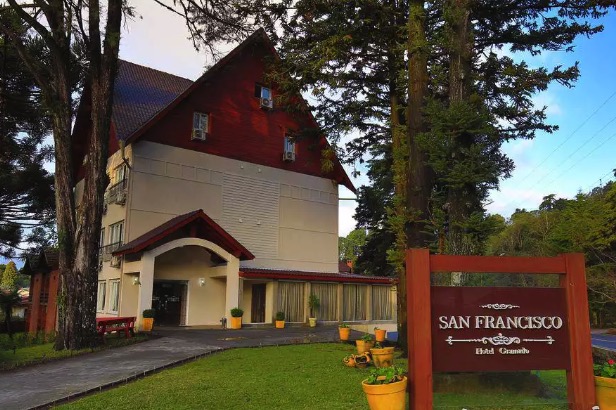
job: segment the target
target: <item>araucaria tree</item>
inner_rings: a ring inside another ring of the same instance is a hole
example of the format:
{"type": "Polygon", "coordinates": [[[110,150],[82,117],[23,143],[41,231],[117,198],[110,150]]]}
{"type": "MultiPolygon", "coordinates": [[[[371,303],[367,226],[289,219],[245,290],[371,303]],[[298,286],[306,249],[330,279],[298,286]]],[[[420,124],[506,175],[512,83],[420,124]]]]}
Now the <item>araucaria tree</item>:
{"type": "Polygon", "coordinates": [[[112,96],[118,56],[121,24],[125,0],[107,0],[103,6],[98,0],[49,0],[26,3],[15,0],[0,1],[0,30],[16,50],[24,66],[34,78],[41,93],[42,102],[50,119],[54,142],[56,211],[60,255],[59,266],[61,274],[59,301],[59,330],[55,348],[78,349],[96,344],[95,320],[98,249],[104,191],[108,182],[106,170],[112,96]],[[78,78],[84,79],[81,103],[91,107],[90,130],[86,141],[73,141],[71,130],[75,103],[73,95],[78,78]],[[83,193],[77,206],[73,190],[77,181],[76,172],[79,164],[74,164],[72,150],[77,143],[87,146],[87,161],[83,163],[84,178],[83,193]],[[46,58],[33,53],[31,47],[35,43],[46,58]],[[101,12],[106,16],[101,23],[101,12]]]}

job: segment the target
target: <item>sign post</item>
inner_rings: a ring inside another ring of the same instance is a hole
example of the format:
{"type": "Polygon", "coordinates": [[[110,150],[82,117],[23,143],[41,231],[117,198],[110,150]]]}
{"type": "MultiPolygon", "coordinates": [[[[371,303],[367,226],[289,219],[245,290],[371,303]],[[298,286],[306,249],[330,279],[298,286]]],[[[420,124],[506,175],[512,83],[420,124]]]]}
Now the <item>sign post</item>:
{"type": "Polygon", "coordinates": [[[492,257],[442,255],[430,255],[428,249],[412,249],[407,251],[406,264],[407,273],[410,410],[432,409],[432,372],[462,372],[564,369],[567,373],[569,401],[573,410],[588,410],[595,404],[595,396],[587,296],[583,254],[567,254],[552,258],[492,257]],[[560,274],[560,288],[437,287],[430,287],[430,275],[434,272],[499,273],[520,274],[560,274]]]}

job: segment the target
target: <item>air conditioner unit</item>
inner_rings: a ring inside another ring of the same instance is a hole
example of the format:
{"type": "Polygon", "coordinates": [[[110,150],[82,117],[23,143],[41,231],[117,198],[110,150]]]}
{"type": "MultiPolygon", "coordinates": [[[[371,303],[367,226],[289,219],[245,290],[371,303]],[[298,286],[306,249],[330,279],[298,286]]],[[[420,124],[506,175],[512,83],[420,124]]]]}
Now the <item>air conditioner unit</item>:
{"type": "Polygon", "coordinates": [[[295,152],[288,151],[283,153],[283,161],[290,162],[295,161],[295,152]]]}
{"type": "Polygon", "coordinates": [[[112,256],[111,259],[110,266],[115,268],[119,268],[121,265],[121,257],[117,256],[112,256]]]}
{"type": "Polygon", "coordinates": [[[261,108],[266,109],[272,109],[273,107],[273,100],[268,98],[261,98],[260,102],[261,108]]]}
{"type": "Polygon", "coordinates": [[[191,140],[196,140],[205,141],[206,139],[207,134],[204,130],[194,129],[193,130],[191,140]]]}

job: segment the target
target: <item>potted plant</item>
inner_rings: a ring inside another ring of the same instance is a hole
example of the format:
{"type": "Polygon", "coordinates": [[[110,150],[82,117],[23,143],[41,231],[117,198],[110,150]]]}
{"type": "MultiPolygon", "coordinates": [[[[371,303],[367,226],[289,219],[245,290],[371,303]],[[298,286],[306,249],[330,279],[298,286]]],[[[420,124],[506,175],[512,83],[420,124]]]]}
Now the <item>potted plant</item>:
{"type": "Polygon", "coordinates": [[[242,326],[242,322],[243,310],[238,307],[234,307],[236,308],[232,308],[230,312],[232,317],[231,316],[230,327],[232,329],[240,329],[242,326]]]}
{"type": "Polygon", "coordinates": [[[152,330],[154,321],[155,311],[154,309],[145,309],[142,313],[143,320],[142,321],[142,331],[144,331],[148,332],[152,330]]]}
{"type": "Polygon", "coordinates": [[[316,322],[317,320],[315,314],[316,309],[317,311],[320,306],[320,301],[318,297],[314,294],[311,293],[308,300],[308,304],[310,309],[310,315],[309,319],[310,327],[316,327],[316,322]]]}
{"type": "Polygon", "coordinates": [[[596,398],[598,406],[602,409],[609,409],[616,408],[616,361],[611,359],[601,364],[595,364],[594,367],[596,398]]]}
{"type": "Polygon", "coordinates": [[[285,315],[283,311],[278,311],[275,316],[275,322],[276,320],[275,326],[276,328],[281,329],[285,327],[285,315]]]}
{"type": "Polygon", "coordinates": [[[339,326],[339,336],[341,341],[348,341],[349,339],[350,333],[350,329],[349,325],[345,323],[341,323],[339,326]]]}
{"type": "Polygon", "coordinates": [[[366,352],[369,352],[372,347],[374,346],[374,342],[371,334],[367,333],[365,333],[360,339],[356,340],[356,343],[358,354],[362,354],[366,352]]]}
{"type": "Polygon", "coordinates": [[[386,330],[382,329],[378,328],[380,327],[374,327],[376,343],[377,342],[384,342],[386,338],[386,330]]]}
{"type": "Polygon", "coordinates": [[[401,369],[394,366],[390,367],[374,369],[368,378],[362,381],[362,388],[366,395],[371,410],[404,410],[406,406],[406,396],[407,378],[401,369]]]}
{"type": "Polygon", "coordinates": [[[382,367],[389,367],[393,366],[394,347],[382,347],[378,340],[374,347],[370,349],[370,351],[375,367],[379,368],[382,367]]]}

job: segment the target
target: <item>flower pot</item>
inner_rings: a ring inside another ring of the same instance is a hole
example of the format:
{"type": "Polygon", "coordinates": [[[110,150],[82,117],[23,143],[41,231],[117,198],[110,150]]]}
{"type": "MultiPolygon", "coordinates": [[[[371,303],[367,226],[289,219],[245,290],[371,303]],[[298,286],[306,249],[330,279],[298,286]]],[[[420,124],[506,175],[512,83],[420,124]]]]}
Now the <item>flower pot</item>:
{"type": "Polygon", "coordinates": [[[232,329],[240,329],[242,326],[242,318],[240,317],[231,317],[230,324],[229,328],[230,327],[232,329]]]}
{"type": "Polygon", "coordinates": [[[347,327],[348,328],[339,327],[339,332],[340,340],[343,341],[348,341],[350,336],[350,331],[351,329],[347,327]]]}
{"type": "Polygon", "coordinates": [[[597,405],[599,405],[600,409],[616,409],[616,379],[603,377],[595,376],[595,385],[597,405]]]}
{"type": "Polygon", "coordinates": [[[343,358],[343,362],[346,366],[351,367],[355,367],[356,365],[355,356],[353,355],[349,355],[351,356],[345,356],[347,357],[343,358]]]}
{"type": "Polygon", "coordinates": [[[315,318],[309,318],[309,323],[310,327],[316,327],[317,319],[315,318]]]}
{"type": "Polygon", "coordinates": [[[153,326],[154,318],[143,318],[142,321],[142,331],[147,332],[152,331],[153,326]]]}
{"type": "Polygon", "coordinates": [[[386,338],[386,330],[382,329],[375,329],[375,338],[377,342],[384,342],[386,338]]]}
{"type": "Polygon", "coordinates": [[[278,329],[283,329],[285,326],[285,321],[281,321],[277,320],[275,322],[275,327],[278,329]]]}
{"type": "Polygon", "coordinates": [[[362,354],[366,352],[369,352],[372,347],[374,346],[374,342],[370,341],[370,343],[360,339],[355,341],[357,342],[356,343],[358,354],[362,354]]]}
{"type": "Polygon", "coordinates": [[[384,348],[371,348],[370,350],[375,367],[379,368],[382,367],[391,367],[393,364],[394,347],[386,347],[384,348]]]}
{"type": "Polygon", "coordinates": [[[406,407],[406,397],[407,377],[404,377],[402,381],[387,384],[377,385],[369,385],[362,381],[362,388],[365,393],[371,410],[404,410],[406,407]]]}

